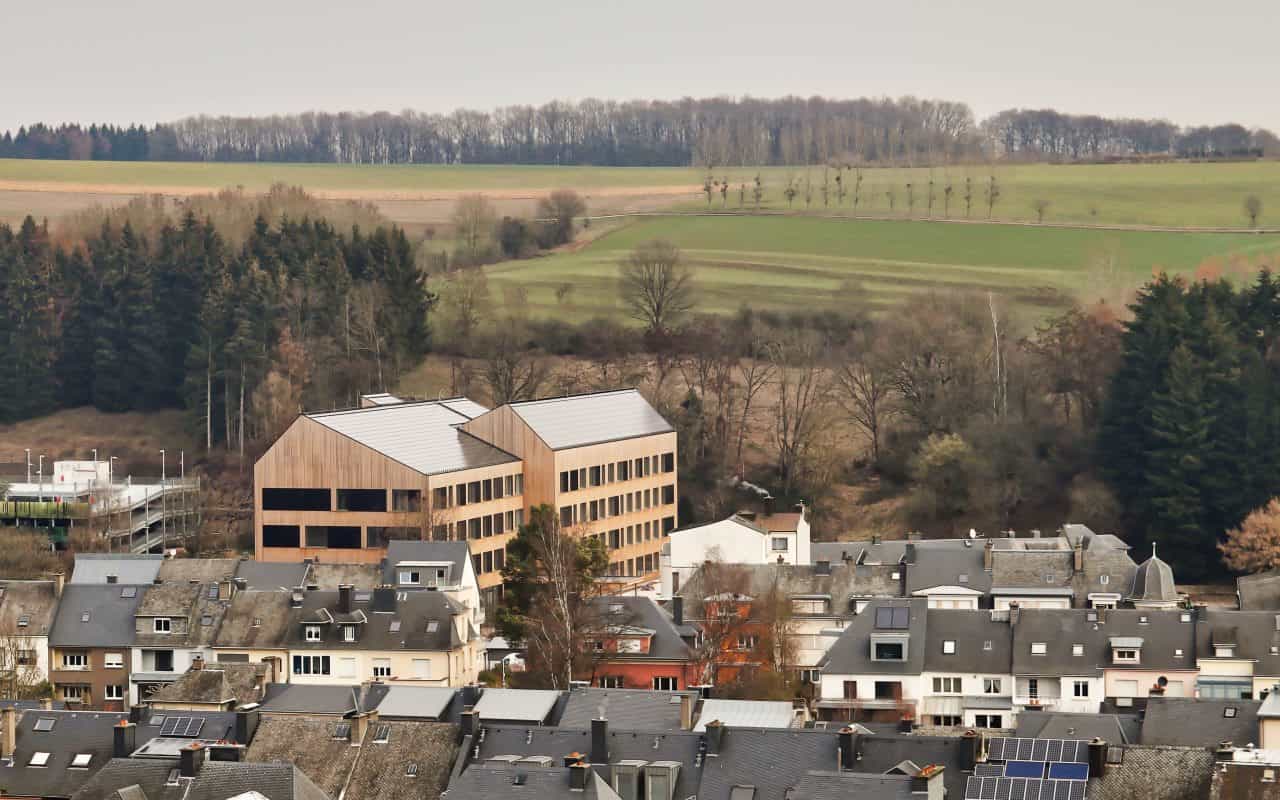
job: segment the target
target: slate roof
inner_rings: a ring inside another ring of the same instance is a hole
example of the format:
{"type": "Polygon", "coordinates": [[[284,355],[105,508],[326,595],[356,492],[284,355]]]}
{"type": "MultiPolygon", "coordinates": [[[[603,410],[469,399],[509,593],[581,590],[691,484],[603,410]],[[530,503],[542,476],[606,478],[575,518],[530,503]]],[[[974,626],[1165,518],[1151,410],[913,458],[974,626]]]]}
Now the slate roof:
{"type": "Polygon", "coordinates": [[[397,585],[396,565],[405,562],[447,562],[451,564],[450,573],[452,582],[460,584],[464,575],[466,563],[470,556],[469,545],[466,541],[445,542],[408,540],[392,540],[388,545],[387,554],[383,564],[382,583],[391,586],[397,585]]]}
{"type": "MultiPolygon", "coordinates": [[[[765,564],[757,565],[734,565],[746,575],[747,592],[755,596],[764,596],[776,584],[780,593],[789,597],[804,596],[830,596],[829,615],[833,617],[848,617],[853,615],[852,600],[877,597],[890,598],[899,596],[900,580],[892,578],[892,572],[899,570],[898,566],[865,566],[834,559],[826,575],[813,566],[765,564]]],[[[686,620],[704,618],[702,606],[706,593],[703,589],[703,574],[700,567],[684,581],[678,594],[685,598],[684,613],[686,620]]]]}
{"type": "Polygon", "coordinates": [[[228,558],[173,558],[162,561],[157,578],[164,583],[197,583],[204,584],[221,582],[228,577],[234,576],[240,563],[240,559],[228,558]]]}
{"type": "MultiPolygon", "coordinates": [[[[92,770],[104,765],[112,757],[114,744],[113,727],[128,716],[124,714],[110,713],[54,711],[22,711],[17,723],[17,739],[12,766],[0,765],[0,781],[7,795],[22,796],[69,797],[90,778],[92,770]],[[76,754],[91,754],[90,770],[67,769],[76,754]],[[35,752],[50,753],[47,767],[28,766],[35,752]],[[35,731],[34,727],[40,718],[51,718],[56,720],[51,731],[35,731]]],[[[140,726],[137,730],[138,745],[142,745],[146,732],[140,726]]]]}
{"type": "Polygon", "coordinates": [[[541,724],[547,721],[560,696],[559,692],[551,690],[523,690],[490,688],[485,690],[479,701],[474,707],[482,722],[489,720],[517,721],[541,724]]]}
{"type": "Polygon", "coordinates": [[[512,403],[510,407],[552,450],[556,450],[672,432],[674,428],[648,402],[635,388],[512,403]]]}
{"type": "Polygon", "coordinates": [[[665,660],[684,661],[692,659],[692,652],[682,638],[671,617],[650,598],[641,596],[608,596],[595,599],[597,604],[604,607],[620,604],[624,607],[621,615],[615,615],[605,608],[601,608],[601,614],[605,615],[607,623],[612,624],[615,616],[629,625],[645,628],[655,632],[651,638],[649,654],[611,654],[608,660],[612,662],[665,660]]]}
{"type": "Polygon", "coordinates": [[[927,601],[923,599],[911,600],[875,600],[869,603],[862,613],[852,618],[848,625],[820,662],[824,674],[861,674],[916,675],[923,670],[926,646],[927,601]],[[876,661],[871,659],[871,635],[877,633],[894,634],[909,634],[905,661],[876,661]],[[909,627],[904,630],[876,630],[876,609],[909,607],[909,627]]]}
{"type": "Polygon", "coordinates": [[[382,585],[382,568],[380,564],[344,564],[324,562],[312,564],[307,577],[306,585],[324,589],[335,590],[341,585],[351,585],[360,589],[372,589],[382,585]]]}
{"type": "Polygon", "coordinates": [[[928,609],[927,614],[924,660],[924,668],[931,672],[990,674],[1008,674],[1012,655],[1013,632],[1009,622],[993,621],[991,611],[928,609]],[[955,652],[950,654],[943,652],[946,640],[954,643],[955,652]]]}
{"type": "Polygon", "coordinates": [[[135,614],[147,587],[128,587],[110,584],[68,584],[64,589],[50,636],[50,644],[54,647],[127,647],[133,644],[135,637],[135,614]],[[123,597],[125,587],[136,589],[133,597],[123,597]]]}
{"type": "Polygon", "coordinates": [[[123,791],[128,787],[139,788],[147,800],[226,800],[251,791],[271,800],[330,800],[328,796],[291,764],[260,764],[220,761],[205,761],[194,779],[180,779],[176,785],[168,785],[168,776],[178,763],[173,760],[162,760],[125,758],[112,760],[94,775],[74,796],[74,800],[112,800],[132,795],[123,791]]]}
{"type": "Polygon", "coordinates": [[[426,720],[441,720],[447,718],[449,707],[459,691],[455,688],[400,685],[390,685],[378,706],[379,717],[383,719],[392,719],[396,718],[426,720]]]}
{"type": "Polygon", "coordinates": [[[1241,610],[1280,610],[1280,568],[1252,575],[1237,577],[1237,593],[1241,610]]]}
{"type": "Polygon", "coordinates": [[[304,585],[310,565],[304,562],[293,563],[279,562],[263,562],[247,560],[240,560],[235,571],[235,576],[245,581],[247,590],[268,591],[286,591],[304,585]]]}
{"type": "Polygon", "coordinates": [[[1099,611],[1084,609],[1054,610],[1027,609],[1021,611],[1014,627],[1013,672],[1018,675],[1087,676],[1099,673],[1102,669],[1175,670],[1195,670],[1195,624],[1181,621],[1183,612],[1154,610],[1114,609],[1099,611]],[[1143,643],[1139,665],[1114,664],[1112,659],[1110,639],[1114,637],[1142,637],[1143,643]],[[1031,643],[1045,642],[1047,652],[1043,655],[1031,655],[1031,643]],[[1072,648],[1076,643],[1084,646],[1083,656],[1074,656],[1072,648]]]}
{"type": "Polygon", "coordinates": [[[792,727],[795,720],[795,712],[791,703],[786,701],[764,701],[750,700],[708,699],[703,702],[694,731],[704,731],[708,722],[717,721],[729,727],[771,728],[784,729],[792,727]]]}
{"type": "MultiPolygon", "coordinates": [[[[633,730],[617,730],[615,725],[610,725],[607,738],[610,763],[623,760],[662,761],[676,761],[682,764],[677,777],[673,797],[686,799],[692,795],[703,796],[699,789],[699,770],[696,765],[702,734],[681,731],[642,732],[633,730]]],[[[564,757],[572,753],[580,753],[589,756],[591,748],[591,730],[547,727],[530,727],[526,725],[502,725],[492,726],[485,724],[483,740],[477,742],[479,754],[475,760],[478,764],[499,755],[543,755],[553,758],[555,764],[562,764],[564,757]]],[[[608,778],[607,765],[596,767],[597,772],[608,778]]]]}
{"type": "Polygon", "coordinates": [[[304,716],[276,716],[263,713],[253,740],[248,747],[245,756],[247,762],[271,764],[292,764],[302,771],[323,792],[333,798],[338,798],[362,748],[354,747],[348,738],[335,738],[340,719],[323,719],[304,716]]]}
{"type": "Polygon", "coordinates": [[[222,620],[215,634],[213,647],[220,648],[284,649],[290,621],[290,594],[284,592],[242,591],[235,594],[224,612],[222,620]]]}
{"type": "Polygon", "coordinates": [[[903,775],[874,775],[857,772],[834,772],[812,771],[800,777],[794,788],[787,795],[787,800],[846,800],[853,797],[862,800],[908,800],[913,797],[911,786],[912,777],[903,775]]]}
{"type": "Polygon", "coordinates": [[[377,708],[389,688],[384,684],[370,684],[366,686],[320,685],[279,683],[267,684],[265,695],[261,705],[261,711],[264,715],[272,713],[281,714],[343,715],[377,708]]]}
{"type": "Polygon", "coordinates": [[[177,583],[140,588],[143,599],[135,615],[141,619],[134,641],[135,646],[179,646],[196,647],[212,645],[230,602],[209,597],[210,590],[216,592],[218,588],[216,583],[203,584],[177,583]],[[176,629],[167,634],[156,634],[147,620],[155,617],[185,618],[188,622],[185,634],[176,629]]]}
{"type": "Polygon", "coordinates": [[[154,583],[164,558],[162,555],[134,555],[91,553],[76,554],[73,571],[68,585],[91,584],[107,584],[107,576],[116,575],[116,583],[124,585],[141,585],[154,583]]]}
{"type": "Polygon", "coordinates": [[[468,415],[437,401],[426,401],[304,415],[309,419],[425,475],[431,475],[515,462],[517,458],[455,427],[471,419],[468,415]]]}
{"type": "Polygon", "coordinates": [[[1196,641],[1198,659],[1209,660],[1214,658],[1213,642],[1229,638],[1235,646],[1234,657],[1254,660],[1253,675],[1260,677],[1280,677],[1280,614],[1269,611],[1233,611],[1197,609],[1196,641]]]}
{"type": "Polygon", "coordinates": [[[885,773],[908,759],[921,767],[928,765],[938,765],[945,768],[943,779],[948,798],[963,798],[967,776],[961,769],[961,754],[965,745],[964,739],[954,736],[930,736],[911,734],[878,733],[872,736],[862,737],[859,741],[858,771],[870,773],[885,773]]]}
{"type": "Polygon", "coordinates": [[[589,729],[592,721],[602,714],[616,726],[624,726],[632,729],[650,731],[673,731],[681,729],[681,696],[689,696],[693,703],[697,704],[697,692],[673,692],[627,689],[607,689],[591,687],[581,687],[570,690],[557,723],[562,728],[589,729]]]}
{"type": "Polygon", "coordinates": [[[598,773],[593,773],[584,791],[570,791],[569,769],[564,767],[542,767],[521,765],[517,767],[495,767],[477,763],[469,767],[449,785],[448,800],[492,800],[516,795],[523,800],[561,800],[565,798],[581,798],[585,800],[616,800],[618,796],[598,773]],[[521,785],[516,787],[517,779],[521,785]]]}
{"type": "Polygon", "coordinates": [[[458,645],[453,619],[466,613],[457,603],[441,592],[398,592],[394,589],[376,589],[366,593],[369,599],[361,602],[359,592],[354,593],[352,618],[367,620],[357,623],[356,642],[344,642],[341,625],[323,621],[347,618],[339,609],[339,592],[327,590],[304,591],[301,608],[289,608],[289,624],[284,639],[289,650],[308,649],[378,651],[449,651],[458,645]],[[306,624],[321,624],[321,641],[306,641],[304,628],[306,624]]]}
{"type": "Polygon", "coordinates": [[[1134,574],[1133,584],[1127,598],[1134,602],[1175,602],[1179,599],[1171,567],[1156,556],[1153,547],[1153,552],[1150,558],[1137,567],[1134,574]]]}
{"type": "Polygon", "coordinates": [[[1099,737],[1111,744],[1130,744],[1139,742],[1142,723],[1137,714],[1072,713],[1043,711],[1019,714],[1016,734],[1018,738],[1089,739],[1099,737]]]}
{"type": "MultiPolygon", "coordinates": [[[[984,593],[989,592],[992,585],[992,575],[984,570],[983,549],[983,540],[925,540],[902,542],[903,556],[906,561],[906,581],[908,594],[925,589],[950,585],[962,586],[984,593]]],[[[881,543],[881,550],[888,543],[881,543]]]]}
{"type": "Polygon", "coordinates": [[[1241,746],[1259,741],[1257,714],[1262,701],[1252,700],[1231,700],[1160,697],[1148,697],[1145,715],[1142,724],[1141,745],[1175,745],[1214,748],[1220,741],[1229,741],[1241,746]]]}
{"type": "Polygon", "coordinates": [[[48,636],[54,621],[58,605],[54,583],[50,581],[0,581],[0,631],[10,636],[35,637],[48,636]],[[19,623],[25,619],[26,625],[19,623]]]}
{"type": "Polygon", "coordinates": [[[432,722],[384,722],[380,720],[370,724],[342,800],[439,800],[448,783],[449,774],[457,753],[459,733],[456,725],[432,722]],[[376,739],[378,729],[385,726],[389,734],[385,742],[376,739]],[[416,775],[407,775],[409,764],[416,768],[416,775]]]}

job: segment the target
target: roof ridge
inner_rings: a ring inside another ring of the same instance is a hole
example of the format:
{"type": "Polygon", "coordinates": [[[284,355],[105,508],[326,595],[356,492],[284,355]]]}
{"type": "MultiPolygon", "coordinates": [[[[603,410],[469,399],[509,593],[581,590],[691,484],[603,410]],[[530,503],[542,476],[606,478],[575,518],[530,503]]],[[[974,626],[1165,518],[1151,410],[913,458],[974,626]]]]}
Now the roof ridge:
{"type": "Polygon", "coordinates": [[[587,397],[631,393],[639,393],[639,389],[635,387],[625,387],[627,388],[599,390],[552,396],[527,400],[509,402],[504,405],[512,407],[571,400],[587,397]]]}
{"type": "Polygon", "coordinates": [[[360,406],[325,411],[303,412],[302,416],[313,419],[366,412],[386,411],[402,408],[435,405],[461,417],[465,421],[470,419],[460,412],[444,404],[446,403],[459,400],[475,401],[462,395],[445,398],[418,400],[410,400],[388,405],[360,406]]]}

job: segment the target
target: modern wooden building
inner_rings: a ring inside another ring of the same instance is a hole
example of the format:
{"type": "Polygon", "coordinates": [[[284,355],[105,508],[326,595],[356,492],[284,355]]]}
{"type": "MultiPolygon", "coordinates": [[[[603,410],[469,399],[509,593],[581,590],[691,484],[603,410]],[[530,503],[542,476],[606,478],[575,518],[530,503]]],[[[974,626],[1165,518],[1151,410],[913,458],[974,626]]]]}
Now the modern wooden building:
{"type": "Polygon", "coordinates": [[[600,536],[609,547],[616,574],[639,575],[656,572],[662,537],[677,525],[676,435],[671,425],[634,389],[515,403],[491,410],[464,398],[418,402],[382,398],[359,409],[300,415],[255,465],[255,543],[259,561],[296,561],[307,558],[334,563],[375,563],[384,559],[388,541],[410,539],[468,542],[481,590],[491,594],[500,586],[506,545],[524,521],[529,508],[546,503],[558,509],[565,527],[583,535],[600,536]]]}

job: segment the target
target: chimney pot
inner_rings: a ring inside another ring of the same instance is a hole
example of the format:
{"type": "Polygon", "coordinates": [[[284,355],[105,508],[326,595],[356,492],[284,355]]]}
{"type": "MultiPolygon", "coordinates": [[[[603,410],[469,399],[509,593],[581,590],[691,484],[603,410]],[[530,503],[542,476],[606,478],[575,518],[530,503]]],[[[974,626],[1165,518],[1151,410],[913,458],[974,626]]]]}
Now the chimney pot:
{"type": "Polygon", "coordinates": [[[0,758],[8,759],[13,757],[16,744],[17,710],[12,705],[0,710],[0,749],[0,758]]]}
{"type": "Polygon", "coordinates": [[[113,730],[113,758],[129,758],[136,748],[136,724],[122,720],[113,730]]]}
{"type": "Polygon", "coordinates": [[[723,741],[724,733],[724,728],[723,723],[718,720],[714,720],[707,724],[705,729],[707,740],[707,754],[710,756],[718,756],[720,752],[723,741]]]}
{"type": "Polygon", "coordinates": [[[590,761],[595,764],[609,764],[608,735],[608,722],[604,719],[592,719],[591,724],[591,744],[590,761]]]}
{"type": "Polygon", "coordinates": [[[179,753],[179,775],[184,778],[195,778],[203,765],[205,754],[203,746],[198,743],[193,743],[181,749],[179,753]]]}
{"type": "Polygon", "coordinates": [[[339,585],[339,608],[342,613],[349,614],[353,612],[353,586],[348,584],[339,585]]]}
{"type": "Polygon", "coordinates": [[[838,768],[848,771],[854,771],[857,758],[859,737],[851,727],[846,726],[839,731],[840,764],[838,768]]]}
{"type": "Polygon", "coordinates": [[[590,768],[587,764],[579,761],[569,765],[570,783],[570,790],[577,792],[585,792],[590,768]]]}
{"type": "Polygon", "coordinates": [[[683,607],[683,597],[677,595],[672,597],[671,602],[671,613],[673,621],[676,626],[681,626],[684,624],[683,607]]]}
{"type": "Polygon", "coordinates": [[[1107,742],[1099,737],[1095,737],[1088,743],[1088,754],[1089,778],[1103,778],[1106,768],[1106,764],[1107,742]]]}

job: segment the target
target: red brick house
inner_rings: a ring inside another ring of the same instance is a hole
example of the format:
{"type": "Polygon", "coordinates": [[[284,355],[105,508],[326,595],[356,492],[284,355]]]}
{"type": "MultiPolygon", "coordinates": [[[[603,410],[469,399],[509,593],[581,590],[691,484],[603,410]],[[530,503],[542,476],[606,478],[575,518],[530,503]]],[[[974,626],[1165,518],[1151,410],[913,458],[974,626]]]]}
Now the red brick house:
{"type": "Polygon", "coordinates": [[[649,597],[603,597],[598,600],[605,623],[604,633],[594,642],[595,654],[590,675],[580,676],[593,685],[608,688],[654,689],[668,691],[682,690],[699,683],[693,651],[674,620],[649,597]]]}

